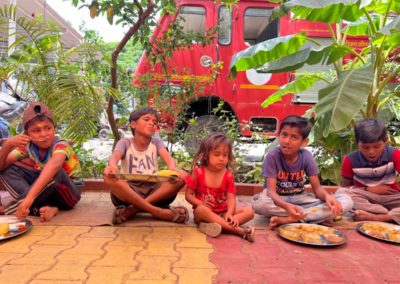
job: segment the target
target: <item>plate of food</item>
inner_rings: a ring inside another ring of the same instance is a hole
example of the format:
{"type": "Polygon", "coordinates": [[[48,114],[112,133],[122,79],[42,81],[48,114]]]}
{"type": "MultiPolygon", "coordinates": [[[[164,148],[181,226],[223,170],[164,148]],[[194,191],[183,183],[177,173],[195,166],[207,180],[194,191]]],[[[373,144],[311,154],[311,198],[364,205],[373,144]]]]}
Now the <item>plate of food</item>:
{"type": "Polygon", "coordinates": [[[400,244],[400,226],[398,225],[387,223],[381,222],[367,221],[359,223],[356,227],[357,231],[364,235],[377,239],[389,242],[400,244]]]}
{"type": "Polygon", "coordinates": [[[180,178],[179,177],[177,172],[169,170],[162,170],[157,172],[157,173],[153,175],[147,174],[130,174],[124,173],[108,174],[112,177],[115,177],[119,179],[122,179],[130,181],[153,182],[151,183],[164,182],[168,182],[175,181],[180,178]]]}
{"type": "Polygon", "coordinates": [[[287,240],[302,244],[317,246],[336,246],[344,244],[347,240],[347,236],[339,230],[329,227],[315,224],[299,223],[291,223],[282,225],[278,229],[278,235],[283,238],[287,240]]]}
{"type": "Polygon", "coordinates": [[[11,217],[3,216],[1,217],[0,218],[0,241],[18,236],[28,231],[32,228],[32,224],[31,220],[27,219],[24,219],[20,220],[15,217],[11,217]]]}

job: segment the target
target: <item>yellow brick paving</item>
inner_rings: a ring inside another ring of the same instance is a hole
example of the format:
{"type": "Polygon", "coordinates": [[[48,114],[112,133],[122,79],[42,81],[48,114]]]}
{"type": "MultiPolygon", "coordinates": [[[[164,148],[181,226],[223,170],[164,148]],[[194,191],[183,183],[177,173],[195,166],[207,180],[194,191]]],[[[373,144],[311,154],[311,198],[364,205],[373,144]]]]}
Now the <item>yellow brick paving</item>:
{"type": "Polygon", "coordinates": [[[40,226],[36,225],[27,233],[18,237],[0,242],[0,283],[31,283],[35,284],[60,283],[128,283],[142,284],[173,283],[211,283],[218,272],[216,266],[210,262],[210,255],[213,251],[212,246],[207,242],[206,237],[193,227],[120,227],[62,226],[40,226]]]}

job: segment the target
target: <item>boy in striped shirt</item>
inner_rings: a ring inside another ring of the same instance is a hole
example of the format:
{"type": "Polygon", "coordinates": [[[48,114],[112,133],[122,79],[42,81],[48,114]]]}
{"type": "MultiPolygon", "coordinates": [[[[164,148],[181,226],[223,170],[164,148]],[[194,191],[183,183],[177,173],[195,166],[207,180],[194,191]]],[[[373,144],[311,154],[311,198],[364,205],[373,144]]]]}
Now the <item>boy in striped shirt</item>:
{"type": "Polygon", "coordinates": [[[397,177],[400,171],[400,150],[387,145],[388,138],[386,128],[383,122],[373,118],[360,120],[354,127],[355,139],[358,146],[357,150],[344,157],[342,164],[342,177],[341,186],[348,188],[348,193],[352,197],[355,211],[353,217],[357,221],[372,221],[395,222],[400,225],[400,187],[397,180],[397,177]]]}

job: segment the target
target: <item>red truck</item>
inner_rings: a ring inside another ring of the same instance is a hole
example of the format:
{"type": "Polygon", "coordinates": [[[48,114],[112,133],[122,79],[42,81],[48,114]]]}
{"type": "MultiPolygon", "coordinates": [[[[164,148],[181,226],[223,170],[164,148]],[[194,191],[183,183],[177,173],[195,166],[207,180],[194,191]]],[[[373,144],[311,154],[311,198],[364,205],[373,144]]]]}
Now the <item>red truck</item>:
{"type": "MultiPolygon", "coordinates": [[[[195,42],[188,48],[174,52],[168,63],[169,69],[174,73],[169,82],[173,88],[178,89],[182,87],[182,83],[188,71],[200,81],[209,83],[193,100],[187,102],[188,107],[182,115],[187,119],[195,118],[197,122],[196,127],[202,126],[211,129],[223,123],[212,110],[221,102],[223,110],[240,123],[242,136],[251,136],[252,132],[263,133],[270,136],[276,136],[279,125],[283,118],[289,114],[303,115],[317,101],[317,90],[321,85],[316,86],[306,93],[300,93],[290,96],[286,96],[280,101],[266,108],[261,107],[261,103],[270,95],[292,79],[294,74],[288,72],[276,74],[264,74],[258,73],[253,69],[238,73],[235,79],[228,78],[230,61],[234,55],[250,46],[278,36],[283,36],[303,32],[316,39],[324,45],[330,44],[331,40],[326,24],[301,21],[291,21],[288,15],[271,22],[269,19],[276,4],[263,0],[242,0],[230,7],[212,0],[177,0],[177,11],[175,15],[166,15],[161,18],[159,27],[153,32],[153,38],[160,37],[176,17],[183,17],[183,30],[201,34],[213,26],[218,26],[216,34],[212,43],[205,46],[195,42]],[[222,66],[215,72],[218,65],[222,66]]],[[[153,76],[160,86],[166,82],[160,64],[152,67],[144,53],[136,68],[134,84],[138,84],[137,79],[149,72],[158,76],[153,76]]],[[[313,65],[308,71],[319,70],[324,71],[331,67],[313,65]]],[[[175,124],[174,118],[169,117],[169,124],[175,124]]],[[[194,127],[189,124],[188,128],[194,127]]]]}

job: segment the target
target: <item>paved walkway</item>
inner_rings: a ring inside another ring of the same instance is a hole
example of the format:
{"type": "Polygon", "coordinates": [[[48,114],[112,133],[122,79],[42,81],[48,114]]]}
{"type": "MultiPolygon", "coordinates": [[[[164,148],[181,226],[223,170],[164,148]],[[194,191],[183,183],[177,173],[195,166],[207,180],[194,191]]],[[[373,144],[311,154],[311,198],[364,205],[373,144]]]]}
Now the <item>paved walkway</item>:
{"type": "MultiPolygon", "coordinates": [[[[250,243],[238,237],[230,235],[223,235],[215,239],[205,237],[192,225],[186,226],[165,222],[148,222],[134,221],[126,226],[108,226],[70,225],[60,213],[59,219],[64,221],[51,224],[36,223],[30,231],[18,237],[0,242],[0,283],[191,283],[363,283],[400,283],[398,268],[400,267],[400,246],[367,238],[359,234],[353,229],[341,229],[348,237],[348,242],[343,246],[325,249],[299,245],[280,239],[274,231],[266,230],[264,226],[257,225],[256,243],[250,243]]],[[[85,209],[90,211],[90,205],[85,209]]]]}

